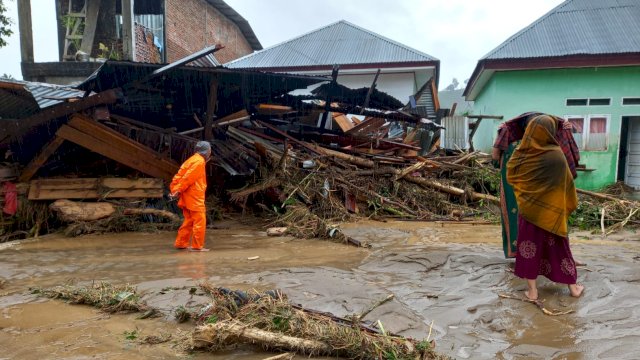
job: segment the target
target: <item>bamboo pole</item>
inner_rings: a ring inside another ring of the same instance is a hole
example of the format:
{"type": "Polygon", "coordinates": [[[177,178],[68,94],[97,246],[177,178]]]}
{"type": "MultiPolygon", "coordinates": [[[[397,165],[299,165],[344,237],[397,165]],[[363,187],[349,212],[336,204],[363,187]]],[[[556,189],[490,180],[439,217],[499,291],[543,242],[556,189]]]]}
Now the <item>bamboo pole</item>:
{"type": "MultiPolygon", "coordinates": [[[[443,184],[435,180],[419,177],[415,177],[407,175],[403,179],[425,187],[432,188],[456,196],[465,196],[465,190],[452,186],[443,184]]],[[[374,168],[376,164],[372,161],[367,159],[363,159],[355,156],[332,150],[320,147],[316,145],[307,144],[307,146],[312,147],[316,152],[324,154],[328,156],[333,156],[337,158],[351,163],[361,167],[370,168],[374,168]]],[[[470,192],[471,199],[475,201],[481,200],[495,203],[499,203],[499,198],[491,195],[474,192],[470,192]]],[[[402,171],[397,169],[393,169],[393,173],[397,175],[401,175],[402,171]]]]}
{"type": "Polygon", "coordinates": [[[222,334],[226,341],[233,343],[242,342],[240,343],[259,344],[272,348],[285,349],[298,353],[311,355],[324,354],[330,354],[335,351],[327,344],[320,341],[304,339],[266,331],[241,325],[236,323],[222,323],[208,324],[198,327],[194,330],[193,337],[193,344],[195,348],[204,348],[212,344],[222,334]]]}

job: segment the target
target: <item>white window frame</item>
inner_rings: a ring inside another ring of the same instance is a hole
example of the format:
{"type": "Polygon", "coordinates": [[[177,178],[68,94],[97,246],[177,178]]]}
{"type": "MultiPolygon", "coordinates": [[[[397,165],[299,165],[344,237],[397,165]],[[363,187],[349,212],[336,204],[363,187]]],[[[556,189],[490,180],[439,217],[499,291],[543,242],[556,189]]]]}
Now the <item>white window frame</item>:
{"type": "Polygon", "coordinates": [[[582,151],[597,152],[603,152],[608,150],[609,146],[610,131],[611,121],[611,114],[589,114],[587,115],[565,115],[564,119],[568,121],[573,118],[574,119],[584,119],[583,125],[582,140],[582,144],[577,144],[579,149],[582,151]],[[605,149],[587,149],[586,145],[589,143],[590,125],[591,118],[606,118],[605,141],[605,149]]]}
{"type": "Polygon", "coordinates": [[[611,114],[590,114],[585,117],[587,118],[583,135],[584,143],[584,151],[600,152],[605,151],[609,148],[609,139],[611,119],[611,114]],[[605,145],[604,149],[589,149],[585,146],[589,143],[590,125],[591,118],[606,118],[605,137],[605,145]]]}
{"type": "MultiPolygon", "coordinates": [[[[577,145],[579,150],[583,151],[585,148],[585,143],[586,145],[585,139],[585,135],[584,135],[586,127],[588,120],[588,116],[582,115],[565,115],[564,118],[566,121],[570,121],[572,119],[583,119],[582,144],[575,144],[577,145]]],[[[572,132],[573,134],[573,129],[572,132]]]]}

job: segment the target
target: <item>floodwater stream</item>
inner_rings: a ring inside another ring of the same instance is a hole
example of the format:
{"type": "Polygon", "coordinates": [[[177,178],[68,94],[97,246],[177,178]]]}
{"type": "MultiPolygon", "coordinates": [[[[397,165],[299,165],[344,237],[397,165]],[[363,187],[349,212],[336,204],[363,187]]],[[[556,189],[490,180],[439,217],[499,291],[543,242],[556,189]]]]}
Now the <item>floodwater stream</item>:
{"type": "Polygon", "coordinates": [[[395,297],[364,316],[364,321],[381,321],[387,331],[422,339],[431,331],[437,351],[461,359],[636,359],[640,350],[640,309],[637,305],[640,292],[640,234],[625,232],[605,239],[586,233],[574,233],[571,239],[573,255],[587,265],[579,268],[579,281],[587,287],[580,299],[571,298],[567,288],[544,280],[540,282],[540,294],[546,308],[562,311],[575,310],[570,315],[546,316],[534,304],[497,297],[502,293],[520,295],[526,284],[512,274],[513,262],[503,258],[499,226],[421,222],[360,222],[343,225],[346,234],[374,245],[370,250],[319,240],[306,240],[287,237],[269,237],[255,226],[226,221],[207,231],[208,254],[177,251],[172,248],[174,233],[133,233],[85,236],[74,238],[52,235],[0,245],[0,359],[127,359],[204,358],[254,360],[274,355],[244,347],[222,354],[183,354],[169,342],[156,345],[142,345],[126,338],[135,330],[137,337],[171,335],[192,331],[194,324],[178,324],[170,315],[177,306],[194,304],[205,299],[189,293],[188,288],[206,280],[217,286],[247,290],[281,289],[295,304],[341,316],[359,314],[390,294],[395,297]],[[165,318],[137,320],[137,314],[109,315],[87,306],[72,305],[31,295],[28,288],[90,283],[94,281],[135,284],[150,305],[163,310],[165,318]]]}

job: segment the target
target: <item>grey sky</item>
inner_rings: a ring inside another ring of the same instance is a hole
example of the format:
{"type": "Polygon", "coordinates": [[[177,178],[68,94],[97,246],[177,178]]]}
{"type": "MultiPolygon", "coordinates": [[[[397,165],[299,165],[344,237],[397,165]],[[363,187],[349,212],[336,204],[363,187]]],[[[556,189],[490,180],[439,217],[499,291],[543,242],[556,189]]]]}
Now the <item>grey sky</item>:
{"type": "MultiPolygon", "coordinates": [[[[478,59],[518,31],[560,4],[562,0],[391,0],[225,0],[232,7],[247,19],[264,47],[268,47],[339,20],[343,19],[440,59],[441,63],[440,88],[446,87],[455,76],[461,83],[471,75],[478,59]]],[[[32,12],[34,27],[35,61],[57,61],[57,43],[55,19],[54,0],[32,0],[32,12]]],[[[1,66],[0,73],[8,73],[20,79],[20,53],[15,0],[4,0],[14,21],[14,35],[9,40],[8,47],[0,49],[1,66]]]]}

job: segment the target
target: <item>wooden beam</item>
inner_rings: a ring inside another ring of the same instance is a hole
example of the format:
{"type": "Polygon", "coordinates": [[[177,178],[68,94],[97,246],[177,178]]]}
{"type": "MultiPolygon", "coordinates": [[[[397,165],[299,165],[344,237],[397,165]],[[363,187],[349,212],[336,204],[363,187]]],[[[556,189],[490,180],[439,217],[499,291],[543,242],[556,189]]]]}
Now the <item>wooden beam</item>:
{"type": "Polygon", "coordinates": [[[381,71],[380,67],[377,71],[372,83],[371,87],[369,88],[364,101],[362,109],[360,115],[364,112],[368,105],[370,100],[371,95],[376,86],[376,83],[378,78],[381,71]]]}
{"type": "Polygon", "coordinates": [[[174,176],[175,172],[171,174],[145,161],[134,153],[128,148],[115,147],[99,138],[82,132],[67,125],[63,125],[58,131],[58,135],[63,138],[74,143],[129,167],[151,176],[161,178],[168,181],[174,176]]]}
{"type": "Polygon", "coordinates": [[[353,123],[343,114],[341,113],[333,113],[332,115],[333,119],[338,125],[343,132],[346,132],[354,127],[353,123]]]}
{"type": "MultiPolygon", "coordinates": [[[[243,121],[251,119],[249,115],[246,110],[242,110],[235,113],[226,116],[213,122],[211,127],[214,128],[220,126],[224,126],[243,121]]],[[[193,129],[189,130],[178,133],[180,135],[188,135],[200,132],[206,129],[203,127],[193,129]]]]}
{"type": "Polygon", "coordinates": [[[332,71],[332,80],[329,87],[328,86],[327,93],[325,99],[324,113],[322,115],[320,127],[320,132],[324,132],[325,130],[329,112],[331,111],[331,103],[334,91],[337,86],[337,79],[339,71],[340,65],[334,65],[332,71]]]}
{"type": "Polygon", "coordinates": [[[99,15],[99,11],[101,4],[101,0],[86,0],[86,15],[84,25],[84,32],[82,36],[82,41],[80,50],[90,55],[91,55],[94,43],[95,36],[98,20],[99,15]]]}
{"type": "Polygon", "coordinates": [[[134,0],[121,0],[122,18],[123,23],[122,25],[123,47],[123,60],[135,61],[135,35],[134,12],[134,0]]]}
{"type": "Polygon", "coordinates": [[[40,153],[34,158],[31,161],[25,168],[22,172],[18,180],[20,182],[25,182],[31,179],[37,172],[40,167],[45,164],[48,159],[59,147],[64,141],[64,139],[56,135],[53,140],[43,147],[40,153]]]}
{"type": "Polygon", "coordinates": [[[478,118],[477,117],[476,123],[475,121],[474,126],[469,135],[469,153],[474,152],[473,138],[483,119],[482,117],[478,118]]]}
{"type": "Polygon", "coordinates": [[[466,117],[473,119],[488,119],[501,120],[505,117],[501,116],[495,115],[467,115],[466,117]]]}
{"type": "Polygon", "coordinates": [[[31,181],[28,197],[29,200],[83,199],[112,198],[162,198],[164,185],[162,179],[150,178],[131,179],[123,178],[63,178],[61,179],[43,179],[31,181]]]}
{"type": "Polygon", "coordinates": [[[434,106],[434,108],[436,112],[437,113],[440,108],[440,105],[438,96],[438,92],[435,81],[434,82],[433,77],[431,81],[431,86],[430,88],[434,106]]]}
{"type": "Polygon", "coordinates": [[[45,109],[36,114],[26,118],[17,120],[0,120],[0,144],[7,143],[20,138],[23,135],[29,130],[35,127],[57,118],[66,116],[98,105],[115,103],[119,99],[120,89],[117,88],[104,91],[95,95],[87,97],[75,102],[65,102],[45,109]]]}
{"type": "Polygon", "coordinates": [[[368,120],[366,120],[349,130],[344,133],[348,134],[353,135],[374,129],[378,129],[380,127],[385,123],[385,119],[381,118],[371,118],[368,120]]]}
{"type": "Polygon", "coordinates": [[[119,149],[127,149],[130,155],[138,157],[139,159],[168,172],[173,173],[177,172],[177,164],[156,151],[125,136],[116,131],[89,118],[83,115],[78,114],[74,114],[68,125],[82,132],[98,138],[102,141],[110,145],[119,149]]]}
{"type": "Polygon", "coordinates": [[[293,111],[293,108],[289,106],[280,105],[274,104],[257,104],[256,109],[259,114],[266,115],[277,115],[289,113],[293,111]]]}
{"type": "Polygon", "coordinates": [[[18,0],[17,2],[19,26],[19,30],[21,53],[21,61],[27,63],[34,63],[33,36],[32,31],[31,0],[18,0]]]}
{"type": "Polygon", "coordinates": [[[278,134],[295,143],[316,154],[321,154],[321,152],[314,148],[315,147],[310,146],[304,142],[298,140],[284,132],[278,129],[271,125],[261,121],[257,121],[260,125],[268,128],[278,134]]]}
{"type": "Polygon", "coordinates": [[[219,82],[217,77],[215,77],[210,81],[209,88],[209,92],[207,100],[206,118],[204,128],[204,140],[210,141],[213,140],[213,131],[212,127],[215,116],[215,112],[217,104],[218,92],[218,88],[219,82]]]}

